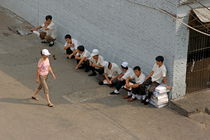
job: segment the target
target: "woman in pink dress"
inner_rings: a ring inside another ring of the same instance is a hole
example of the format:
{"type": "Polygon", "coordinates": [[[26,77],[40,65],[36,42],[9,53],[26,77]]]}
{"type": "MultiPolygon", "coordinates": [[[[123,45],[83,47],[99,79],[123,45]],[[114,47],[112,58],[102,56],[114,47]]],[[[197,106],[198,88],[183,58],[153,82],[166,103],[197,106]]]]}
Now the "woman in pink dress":
{"type": "Polygon", "coordinates": [[[47,104],[49,107],[53,107],[54,106],[51,102],[49,96],[49,89],[47,83],[48,74],[51,73],[51,74],[55,80],[56,78],[56,77],[50,65],[49,58],[47,58],[51,55],[50,53],[47,49],[43,49],[41,52],[42,57],[40,59],[38,63],[37,74],[36,78],[36,82],[40,84],[39,85],[37,89],[35,90],[33,95],[32,98],[33,99],[38,101],[39,99],[36,97],[39,93],[42,88],[43,88],[45,95],[45,99],[46,97],[47,104]]]}

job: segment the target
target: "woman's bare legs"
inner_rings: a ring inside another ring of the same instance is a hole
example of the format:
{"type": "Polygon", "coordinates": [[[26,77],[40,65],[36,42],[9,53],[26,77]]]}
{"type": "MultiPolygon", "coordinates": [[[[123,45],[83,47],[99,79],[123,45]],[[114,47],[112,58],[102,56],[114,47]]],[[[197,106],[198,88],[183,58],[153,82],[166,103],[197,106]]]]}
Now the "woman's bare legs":
{"type": "Polygon", "coordinates": [[[34,92],[32,98],[33,99],[38,101],[39,99],[36,97],[39,93],[42,88],[42,86],[40,84],[39,86],[34,92]]]}
{"type": "Polygon", "coordinates": [[[46,100],[48,104],[48,106],[53,107],[53,105],[50,100],[49,95],[47,92],[45,95],[46,100]]]}

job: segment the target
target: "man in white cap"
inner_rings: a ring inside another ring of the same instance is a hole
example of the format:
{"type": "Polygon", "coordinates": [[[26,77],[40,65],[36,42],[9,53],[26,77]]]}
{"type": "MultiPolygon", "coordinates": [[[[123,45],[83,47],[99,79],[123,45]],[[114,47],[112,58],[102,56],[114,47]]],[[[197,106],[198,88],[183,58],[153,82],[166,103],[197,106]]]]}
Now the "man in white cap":
{"type": "Polygon", "coordinates": [[[132,69],[128,67],[128,62],[124,62],[121,64],[122,74],[121,73],[118,77],[119,80],[117,81],[115,86],[116,90],[112,91],[110,94],[114,95],[115,94],[119,94],[120,92],[119,91],[126,83],[126,79],[131,76],[133,75],[133,70],[132,69]]]}
{"type": "Polygon", "coordinates": [[[104,75],[103,80],[99,82],[99,85],[110,85],[110,86],[114,85],[114,84],[118,77],[122,72],[120,68],[117,64],[110,62],[106,62],[104,68],[104,75]]]}
{"type": "Polygon", "coordinates": [[[99,54],[99,50],[97,49],[93,49],[91,56],[89,60],[88,69],[92,71],[92,73],[88,75],[91,76],[95,76],[98,74],[95,72],[98,72],[101,76],[104,72],[104,60],[102,56],[100,55],[99,54]]]}

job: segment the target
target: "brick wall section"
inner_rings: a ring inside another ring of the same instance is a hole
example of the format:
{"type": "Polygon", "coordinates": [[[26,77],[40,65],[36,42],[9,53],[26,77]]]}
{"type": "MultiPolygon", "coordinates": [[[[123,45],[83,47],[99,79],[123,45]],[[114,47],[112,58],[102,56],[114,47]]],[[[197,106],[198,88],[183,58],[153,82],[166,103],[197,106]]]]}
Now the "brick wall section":
{"type": "MultiPolygon", "coordinates": [[[[125,0],[53,0],[17,0],[0,0],[1,5],[13,11],[33,24],[41,24],[46,14],[52,14],[57,25],[58,33],[58,40],[63,41],[64,34],[69,33],[83,44],[90,50],[98,48],[105,58],[109,61],[113,61],[119,64],[123,61],[128,61],[131,66],[140,65],[146,74],[150,72],[153,65],[155,56],[159,55],[163,55],[166,59],[165,63],[169,72],[169,80],[171,85],[176,82],[172,80],[177,80],[184,86],[176,86],[174,92],[178,91],[182,97],[185,93],[185,77],[180,77],[176,73],[176,77],[174,77],[174,70],[185,72],[186,63],[182,65],[180,67],[177,63],[175,70],[174,65],[177,51],[177,45],[181,45],[186,48],[187,40],[182,40],[183,36],[177,36],[176,31],[177,31],[176,26],[177,23],[168,16],[157,11],[129,2],[125,0]],[[185,41],[178,44],[177,41],[185,41]]],[[[176,4],[176,0],[134,0],[137,2],[164,9],[176,15],[177,9],[172,3],[176,4]]],[[[184,58],[186,62],[186,52],[185,50],[184,58]]],[[[175,95],[173,98],[179,97],[175,95]]]]}

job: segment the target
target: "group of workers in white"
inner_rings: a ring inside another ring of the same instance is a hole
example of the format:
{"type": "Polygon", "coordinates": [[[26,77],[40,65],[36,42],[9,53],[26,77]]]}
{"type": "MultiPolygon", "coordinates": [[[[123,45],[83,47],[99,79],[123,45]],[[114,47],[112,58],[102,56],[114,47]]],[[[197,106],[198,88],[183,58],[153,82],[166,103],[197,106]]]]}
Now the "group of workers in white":
{"type": "MultiPolygon", "coordinates": [[[[66,43],[65,42],[64,48],[66,55],[67,59],[78,61],[74,69],[84,69],[85,73],[91,71],[89,76],[93,76],[100,75],[103,77],[99,82],[100,85],[107,85],[116,88],[109,94],[116,95],[120,94],[120,89],[124,88],[127,92],[127,96],[122,97],[130,102],[137,100],[139,100],[146,105],[148,104],[155,89],[155,88],[161,84],[167,84],[167,70],[164,64],[164,56],[157,56],[155,59],[155,63],[150,73],[146,77],[139,66],[135,66],[134,68],[130,68],[128,62],[124,62],[119,66],[115,63],[105,61],[103,57],[100,53],[98,49],[94,49],[90,53],[83,45],[79,45],[78,41],[72,38],[70,34],[66,34],[64,38],[66,43]]],[[[38,26],[32,29],[32,32],[38,35],[42,39],[42,43],[49,43],[49,46],[53,46],[56,38],[56,32],[55,25],[52,21],[52,15],[46,16],[46,20],[43,25],[38,26]]]]}

